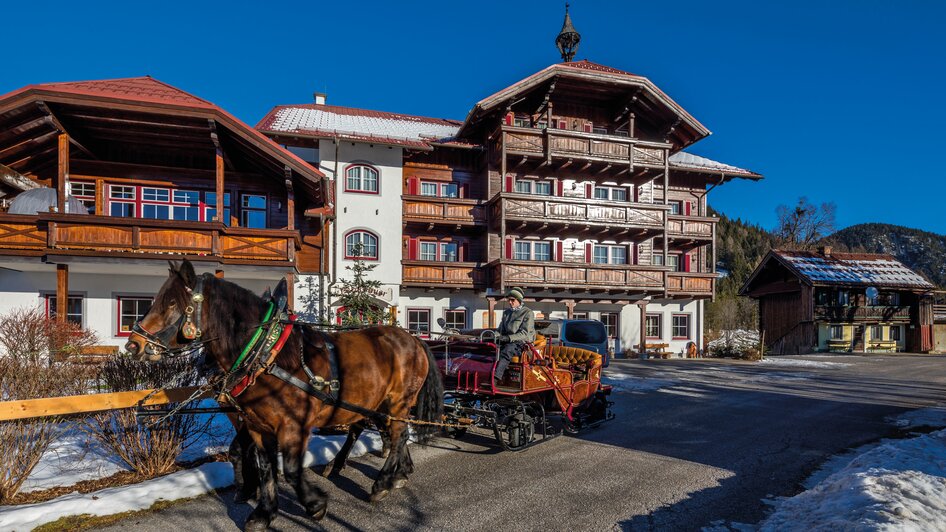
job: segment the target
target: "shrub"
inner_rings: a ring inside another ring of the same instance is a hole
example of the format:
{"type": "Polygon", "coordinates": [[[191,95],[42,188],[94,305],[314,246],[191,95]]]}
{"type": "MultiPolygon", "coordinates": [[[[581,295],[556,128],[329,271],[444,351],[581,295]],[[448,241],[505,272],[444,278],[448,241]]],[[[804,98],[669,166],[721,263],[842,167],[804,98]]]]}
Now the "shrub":
{"type": "MultiPolygon", "coordinates": [[[[102,412],[85,420],[84,427],[89,434],[138,473],[150,477],[167,473],[172,469],[179,453],[209,432],[211,425],[210,418],[188,414],[172,416],[158,423],[156,417],[138,417],[134,408],[102,412]]],[[[198,364],[190,359],[165,358],[157,362],[140,361],[126,357],[116,357],[103,365],[98,375],[99,385],[111,392],[194,385],[199,382],[198,364]]]]}
{"type": "MultiPolygon", "coordinates": [[[[6,350],[6,356],[0,356],[0,401],[23,400],[85,393],[88,388],[88,368],[54,361],[50,354],[60,352],[75,338],[90,345],[96,343],[95,334],[78,328],[73,324],[61,323],[48,319],[36,309],[18,309],[0,318],[0,342],[6,350]]],[[[0,422],[0,503],[14,497],[60,430],[59,418],[37,418],[24,420],[0,422]]]]}

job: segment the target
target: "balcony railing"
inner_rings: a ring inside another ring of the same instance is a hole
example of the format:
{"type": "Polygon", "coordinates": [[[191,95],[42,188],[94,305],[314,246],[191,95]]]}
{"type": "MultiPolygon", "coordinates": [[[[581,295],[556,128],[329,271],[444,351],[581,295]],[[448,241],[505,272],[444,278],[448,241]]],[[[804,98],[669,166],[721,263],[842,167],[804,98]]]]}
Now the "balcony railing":
{"type": "Polygon", "coordinates": [[[502,259],[491,263],[494,284],[501,282],[507,285],[514,285],[579,289],[594,288],[615,289],[637,292],[654,292],[663,291],[667,272],[661,268],[646,266],[630,265],[581,264],[520,261],[502,259]]]}
{"type": "Polygon", "coordinates": [[[668,215],[668,233],[671,238],[695,238],[708,239],[713,237],[713,225],[717,223],[717,219],[710,217],[701,217],[674,215],[668,215]]]}
{"type": "Polygon", "coordinates": [[[667,290],[670,295],[687,295],[712,296],[714,292],[715,281],[717,277],[716,273],[674,272],[668,273],[667,284],[667,290]]]}
{"type": "Polygon", "coordinates": [[[548,223],[564,223],[579,222],[584,224],[597,225],[629,226],[636,227],[662,229],[667,208],[663,205],[633,204],[619,202],[576,198],[538,196],[512,193],[501,193],[498,201],[493,204],[494,214],[497,219],[501,211],[505,212],[506,219],[510,219],[548,223]]]}
{"type": "Polygon", "coordinates": [[[466,225],[472,225],[485,224],[485,210],[480,200],[453,198],[446,198],[410,195],[404,195],[403,200],[403,216],[405,221],[412,221],[428,223],[442,223],[466,225]]]}
{"type": "Polygon", "coordinates": [[[830,305],[826,306],[818,305],[815,309],[815,320],[840,321],[910,321],[910,306],[838,306],[830,305]]]}
{"type": "Polygon", "coordinates": [[[554,129],[538,129],[509,126],[502,126],[506,153],[514,155],[538,155],[548,158],[559,157],[628,163],[631,167],[640,166],[662,169],[666,162],[665,144],[644,141],[623,137],[554,129]]]}
{"type": "Polygon", "coordinates": [[[478,263],[443,262],[411,260],[402,260],[402,281],[405,285],[437,288],[442,287],[452,287],[471,288],[485,285],[485,270],[479,267],[478,263]]]}
{"type": "Polygon", "coordinates": [[[191,222],[69,214],[45,213],[36,216],[0,214],[0,250],[71,253],[86,255],[109,254],[116,252],[150,254],[175,254],[213,257],[222,259],[256,261],[293,261],[297,250],[301,244],[298,232],[281,229],[258,229],[227,227],[222,224],[209,222],[191,222]]]}

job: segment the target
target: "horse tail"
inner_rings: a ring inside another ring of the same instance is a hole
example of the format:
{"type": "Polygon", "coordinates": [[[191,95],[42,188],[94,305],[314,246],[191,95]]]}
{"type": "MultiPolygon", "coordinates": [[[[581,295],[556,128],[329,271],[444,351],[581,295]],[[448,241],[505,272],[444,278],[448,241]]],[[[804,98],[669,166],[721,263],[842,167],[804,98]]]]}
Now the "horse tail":
{"type": "MultiPolygon", "coordinates": [[[[417,396],[416,409],[416,416],[420,421],[441,422],[444,410],[444,386],[436,360],[428,345],[424,341],[417,340],[425,351],[428,359],[428,373],[423,385],[417,396]]],[[[431,425],[418,425],[413,428],[419,441],[426,442],[432,436],[440,431],[439,427],[431,425]]]]}

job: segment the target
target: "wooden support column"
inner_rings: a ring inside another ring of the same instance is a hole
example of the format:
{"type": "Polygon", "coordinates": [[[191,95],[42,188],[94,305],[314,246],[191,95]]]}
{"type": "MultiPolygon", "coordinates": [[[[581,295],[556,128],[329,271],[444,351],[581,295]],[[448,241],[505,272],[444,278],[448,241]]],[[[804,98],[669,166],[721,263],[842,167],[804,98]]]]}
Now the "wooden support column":
{"type": "Polygon", "coordinates": [[[60,323],[65,323],[67,319],[68,309],[68,264],[56,264],[57,280],[56,299],[57,311],[56,320],[60,323]]]}
{"type": "Polygon", "coordinates": [[[644,353],[646,350],[646,317],[647,301],[642,301],[637,303],[640,313],[640,328],[638,350],[639,353],[644,353]]]}
{"type": "Polygon", "coordinates": [[[95,215],[102,216],[106,215],[105,207],[106,201],[105,183],[104,179],[96,179],[95,184],[95,215]]]}
{"type": "Polygon", "coordinates": [[[287,230],[294,230],[295,214],[295,203],[293,187],[291,176],[291,170],[287,165],[284,169],[285,177],[285,183],[287,194],[287,230]]]}
{"type": "Polygon", "coordinates": [[[225,209],[224,174],[224,160],[222,150],[218,148],[215,155],[215,173],[216,187],[215,191],[217,199],[215,209],[215,221],[224,222],[225,209]]]}
{"type": "Polygon", "coordinates": [[[63,133],[58,136],[58,166],[56,188],[57,186],[57,212],[64,213],[66,209],[66,196],[68,189],[67,185],[69,173],[69,136],[63,133]]]}
{"type": "Polygon", "coordinates": [[[574,311],[576,303],[574,300],[566,300],[564,301],[566,308],[566,316],[568,320],[573,319],[574,315],[574,311]]]}
{"type": "Polygon", "coordinates": [[[286,274],[287,288],[287,305],[289,310],[292,311],[294,307],[294,291],[295,275],[292,271],[286,274]]]}
{"type": "Polygon", "coordinates": [[[491,329],[496,328],[495,312],[496,300],[492,298],[487,298],[488,307],[487,318],[487,322],[486,326],[491,329]]]}

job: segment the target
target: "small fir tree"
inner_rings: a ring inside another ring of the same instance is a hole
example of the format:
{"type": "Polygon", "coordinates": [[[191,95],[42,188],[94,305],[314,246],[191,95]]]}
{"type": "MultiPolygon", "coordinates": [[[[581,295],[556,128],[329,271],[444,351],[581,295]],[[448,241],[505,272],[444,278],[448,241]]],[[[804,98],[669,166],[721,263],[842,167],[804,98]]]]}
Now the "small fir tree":
{"type": "Polygon", "coordinates": [[[339,314],[342,326],[359,326],[383,323],[384,313],[376,304],[378,294],[382,283],[378,280],[369,278],[372,271],[376,268],[378,264],[369,264],[364,259],[364,246],[359,242],[352,248],[352,255],[356,257],[353,264],[345,267],[352,272],[352,279],[340,279],[338,305],[344,308],[339,314]]]}

